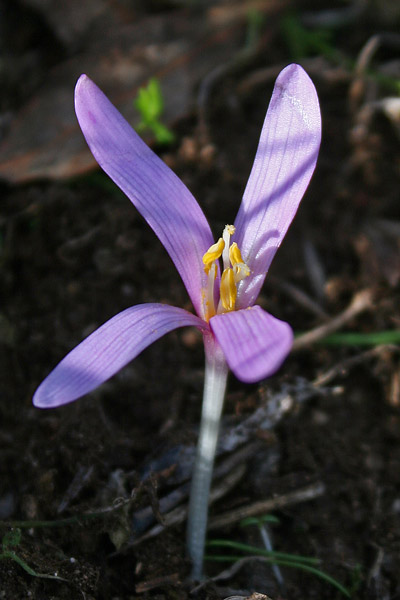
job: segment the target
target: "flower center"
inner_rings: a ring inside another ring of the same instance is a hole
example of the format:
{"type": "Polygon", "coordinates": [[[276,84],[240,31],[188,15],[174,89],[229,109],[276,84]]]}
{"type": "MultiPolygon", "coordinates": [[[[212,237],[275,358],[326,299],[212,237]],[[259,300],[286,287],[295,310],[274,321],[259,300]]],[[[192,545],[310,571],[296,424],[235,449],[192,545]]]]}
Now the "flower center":
{"type": "Polygon", "coordinates": [[[230,238],[235,232],[235,227],[232,225],[226,225],[223,232],[223,236],[214,244],[210,247],[203,257],[204,269],[208,276],[207,287],[205,291],[205,317],[207,321],[214,315],[235,310],[236,299],[237,295],[237,285],[241,280],[250,275],[250,270],[247,264],[243,260],[240,250],[236,242],[230,244],[230,238]],[[217,310],[215,306],[215,300],[214,289],[217,272],[217,262],[222,256],[223,269],[220,284],[219,295],[220,297],[217,310]]]}

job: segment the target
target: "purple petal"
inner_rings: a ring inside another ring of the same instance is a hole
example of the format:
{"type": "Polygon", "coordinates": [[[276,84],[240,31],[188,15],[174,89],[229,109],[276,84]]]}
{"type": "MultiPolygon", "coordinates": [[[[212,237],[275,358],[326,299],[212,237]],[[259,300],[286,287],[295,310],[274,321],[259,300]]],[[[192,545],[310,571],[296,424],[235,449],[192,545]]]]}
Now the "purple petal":
{"type": "Polygon", "coordinates": [[[83,133],[94,157],[102,168],[129,198],[149,224],[165,247],[182,278],[197,313],[203,317],[201,289],[205,287],[205,276],[202,256],[214,241],[207,221],[196,200],[180,179],[167,166],[143,141],[101,91],[86,75],[82,75],[78,81],[75,93],[75,109],[83,133]]]}
{"type": "Polygon", "coordinates": [[[249,383],[256,382],[271,375],[277,371],[290,351],[293,341],[293,332],[287,323],[277,319],[256,305],[249,308],[217,315],[211,319],[209,323],[212,330],[225,355],[226,360],[230,368],[239,380],[249,383]]]}
{"type": "Polygon", "coordinates": [[[34,394],[33,402],[35,406],[42,408],[50,408],[59,406],[75,400],[91,391],[108,379],[128,363],[153,342],[171,330],[184,326],[195,326],[204,330],[208,325],[198,317],[180,308],[159,304],[144,304],[129,308],[109,320],[82,342],[63,359],[41,384],[34,394]]]}
{"type": "Polygon", "coordinates": [[[255,159],[240,208],[235,222],[236,230],[235,240],[241,249],[243,257],[251,269],[252,275],[241,282],[236,305],[241,308],[251,305],[255,302],[271,262],[296,212],[303,195],[308,185],[316,164],[321,139],[321,121],[318,98],[312,81],[299,65],[293,64],[285,68],[278,76],[264,123],[255,159]]]}

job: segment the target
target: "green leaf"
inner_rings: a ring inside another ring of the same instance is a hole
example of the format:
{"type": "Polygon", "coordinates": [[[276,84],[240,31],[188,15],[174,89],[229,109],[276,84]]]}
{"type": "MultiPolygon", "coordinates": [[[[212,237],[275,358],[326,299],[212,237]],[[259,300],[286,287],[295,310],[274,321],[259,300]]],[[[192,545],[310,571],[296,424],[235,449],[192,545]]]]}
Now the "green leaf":
{"type": "Polygon", "coordinates": [[[275,524],[279,524],[281,522],[280,521],[276,516],[268,514],[260,517],[249,517],[244,519],[240,521],[239,525],[242,527],[245,527],[253,525],[260,526],[265,523],[275,524]]]}
{"type": "Polygon", "coordinates": [[[141,87],[138,92],[138,96],[134,102],[135,106],[140,113],[143,122],[148,124],[159,118],[163,111],[164,106],[160,84],[157,79],[153,78],[149,80],[147,87],[141,87]]]}
{"type": "Polygon", "coordinates": [[[137,98],[134,101],[134,105],[139,112],[142,120],[136,125],[136,129],[139,133],[149,128],[153,133],[157,142],[164,145],[169,145],[175,141],[175,135],[166,126],[161,123],[160,118],[164,108],[164,104],[161,87],[157,79],[151,78],[147,86],[139,89],[137,98]]]}

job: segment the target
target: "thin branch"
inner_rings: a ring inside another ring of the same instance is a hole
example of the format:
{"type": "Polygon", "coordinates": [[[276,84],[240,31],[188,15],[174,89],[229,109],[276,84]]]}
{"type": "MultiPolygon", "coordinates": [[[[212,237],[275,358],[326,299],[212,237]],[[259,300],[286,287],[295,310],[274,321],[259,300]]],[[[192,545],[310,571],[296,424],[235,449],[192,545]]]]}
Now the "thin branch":
{"type": "Polygon", "coordinates": [[[24,520],[0,521],[0,526],[24,529],[39,528],[45,528],[62,527],[72,525],[82,525],[83,522],[104,517],[111,513],[115,512],[136,501],[136,496],[126,499],[120,498],[115,501],[113,505],[105,507],[95,511],[81,514],[61,519],[51,520],[24,520]]]}
{"type": "Polygon", "coordinates": [[[348,307],[341,313],[327,322],[301,335],[295,339],[293,346],[294,351],[301,349],[321,340],[327,336],[339,330],[356,316],[365,311],[372,308],[372,293],[370,289],[366,289],[356,293],[348,307]]]}
{"type": "MultiPolygon", "coordinates": [[[[201,583],[191,590],[191,594],[194,595],[199,591],[211,581],[215,582],[227,580],[231,579],[247,564],[252,563],[256,561],[271,564],[271,559],[261,556],[257,556],[255,555],[241,558],[232,564],[229,568],[225,569],[221,572],[213,577],[212,577],[201,583]]],[[[240,596],[235,596],[231,599],[236,598],[243,600],[247,600],[248,597],[240,596]]],[[[264,599],[271,600],[268,596],[264,596],[264,599]]]]}
{"type": "Polygon", "coordinates": [[[325,487],[320,481],[314,484],[300,489],[290,493],[265,500],[259,501],[222,514],[211,518],[209,522],[208,530],[214,530],[231,525],[247,517],[261,515],[278,509],[287,506],[314,499],[321,496],[325,493],[325,487]]]}
{"type": "Polygon", "coordinates": [[[320,374],[312,383],[315,387],[321,387],[326,385],[336,378],[336,377],[345,375],[353,367],[363,363],[371,358],[378,357],[389,351],[393,352],[395,351],[399,352],[399,347],[392,345],[381,345],[373,348],[350,357],[338,363],[326,371],[320,374]]]}
{"type": "MultiPolygon", "coordinates": [[[[129,544],[129,547],[136,546],[146,540],[157,536],[163,532],[166,528],[180,524],[187,518],[187,506],[183,506],[175,509],[164,515],[164,525],[158,524],[153,527],[140,537],[129,544]]],[[[224,478],[224,479],[213,487],[210,494],[209,503],[210,505],[227,494],[230,490],[234,488],[244,475],[246,468],[244,464],[241,464],[224,478]]]]}

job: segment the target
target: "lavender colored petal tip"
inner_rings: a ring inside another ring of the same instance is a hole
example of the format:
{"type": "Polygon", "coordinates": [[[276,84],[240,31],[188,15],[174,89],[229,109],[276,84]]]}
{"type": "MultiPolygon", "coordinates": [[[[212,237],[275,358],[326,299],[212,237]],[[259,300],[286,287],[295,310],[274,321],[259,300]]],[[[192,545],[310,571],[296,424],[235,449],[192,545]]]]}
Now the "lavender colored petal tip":
{"type": "Polygon", "coordinates": [[[293,343],[293,332],[289,325],[266,312],[258,306],[236,311],[230,312],[213,317],[210,321],[210,326],[223,351],[228,364],[230,368],[239,380],[249,383],[253,383],[272,375],[277,371],[289,353],[293,343]]]}
{"type": "Polygon", "coordinates": [[[34,394],[33,403],[38,408],[53,408],[69,403],[90,392],[117,372],[153,342],[173,329],[185,326],[193,326],[204,328],[205,323],[194,315],[180,308],[159,304],[144,304],[129,308],[109,320],[82,342],[63,359],[41,384],[34,394]]]}
{"type": "Polygon", "coordinates": [[[213,242],[213,237],[207,221],[199,205],[189,190],[177,176],[145,143],[103,93],[86,75],[82,75],[77,82],[75,93],[75,111],[84,136],[94,157],[101,167],[128,197],[155,232],[169,254],[182,278],[197,313],[202,316],[201,290],[205,285],[205,277],[202,256],[213,242]]]}
{"type": "Polygon", "coordinates": [[[242,308],[251,305],[255,302],[274,255],[279,247],[296,212],[313,173],[318,155],[321,137],[321,119],[318,98],[314,85],[308,75],[299,65],[291,64],[282,71],[277,78],[261,134],[256,156],[235,223],[237,233],[235,240],[241,249],[243,258],[251,269],[252,277],[242,281],[238,294],[237,307],[242,308]]]}

